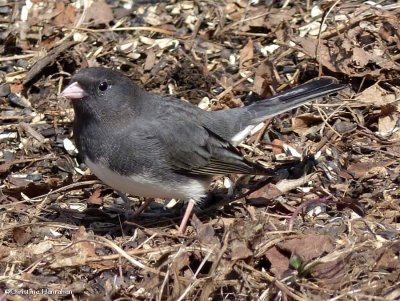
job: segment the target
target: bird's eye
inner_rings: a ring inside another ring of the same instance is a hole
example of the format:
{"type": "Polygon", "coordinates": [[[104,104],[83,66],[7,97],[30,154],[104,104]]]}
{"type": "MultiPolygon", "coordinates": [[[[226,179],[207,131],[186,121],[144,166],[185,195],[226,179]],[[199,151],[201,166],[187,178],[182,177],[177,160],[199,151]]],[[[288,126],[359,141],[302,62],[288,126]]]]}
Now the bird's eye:
{"type": "Polygon", "coordinates": [[[98,87],[100,91],[104,92],[105,91],[106,91],[108,87],[108,83],[104,81],[105,82],[101,82],[98,87]]]}

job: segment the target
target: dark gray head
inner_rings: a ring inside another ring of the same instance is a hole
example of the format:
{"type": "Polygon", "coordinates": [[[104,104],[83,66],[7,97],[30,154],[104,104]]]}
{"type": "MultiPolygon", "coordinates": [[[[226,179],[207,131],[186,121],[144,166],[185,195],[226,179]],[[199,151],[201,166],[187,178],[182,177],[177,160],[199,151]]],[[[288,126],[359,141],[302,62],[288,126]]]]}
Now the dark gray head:
{"type": "Polygon", "coordinates": [[[135,105],[141,102],[140,97],[144,92],[127,77],[120,72],[105,68],[99,67],[93,67],[82,69],[73,76],[69,85],[63,91],[60,96],[71,99],[76,115],[81,115],[86,117],[99,118],[105,121],[112,118],[118,118],[123,111],[125,116],[132,116],[135,112],[135,105]]]}

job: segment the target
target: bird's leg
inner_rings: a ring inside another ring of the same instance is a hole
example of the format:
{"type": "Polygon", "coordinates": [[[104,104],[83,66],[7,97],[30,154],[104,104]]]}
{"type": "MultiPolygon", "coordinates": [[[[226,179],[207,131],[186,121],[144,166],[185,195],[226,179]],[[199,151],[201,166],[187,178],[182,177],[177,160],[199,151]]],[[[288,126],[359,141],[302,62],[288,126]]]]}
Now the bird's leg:
{"type": "Polygon", "coordinates": [[[185,213],[182,220],[177,234],[179,235],[183,235],[186,229],[187,223],[191,214],[192,211],[195,204],[195,201],[192,199],[190,199],[187,206],[185,213]]]}
{"type": "Polygon", "coordinates": [[[132,216],[132,217],[136,217],[140,214],[148,207],[150,203],[154,201],[154,199],[152,198],[145,198],[145,200],[137,210],[136,209],[132,216]]]}
{"type": "Polygon", "coordinates": [[[130,201],[126,194],[125,194],[120,191],[116,191],[119,197],[123,200],[125,204],[129,204],[130,202],[130,201]]]}
{"type": "MultiPolygon", "coordinates": [[[[128,219],[131,219],[136,217],[142,213],[154,199],[152,198],[146,198],[145,200],[138,209],[133,212],[128,214],[128,219]]],[[[119,191],[117,191],[117,193],[125,203],[125,205],[130,203],[130,201],[126,194],[123,193],[119,191]]]]}

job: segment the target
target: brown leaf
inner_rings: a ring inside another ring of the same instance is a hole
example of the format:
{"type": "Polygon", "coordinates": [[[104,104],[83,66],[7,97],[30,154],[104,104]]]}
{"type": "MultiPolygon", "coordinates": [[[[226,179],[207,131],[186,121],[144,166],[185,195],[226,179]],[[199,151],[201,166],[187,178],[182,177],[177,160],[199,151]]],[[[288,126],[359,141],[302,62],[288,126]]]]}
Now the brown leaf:
{"type": "Polygon", "coordinates": [[[274,154],[280,154],[284,153],[284,150],[283,145],[285,144],[284,141],[278,139],[274,139],[271,144],[272,146],[272,150],[274,154]]]}
{"type": "Polygon", "coordinates": [[[177,255],[174,259],[171,266],[176,272],[178,275],[178,272],[182,270],[182,269],[190,264],[190,259],[189,255],[187,251],[184,251],[177,253],[177,255]]]}
{"type": "MultiPolygon", "coordinates": [[[[287,21],[293,20],[294,16],[295,13],[296,15],[296,9],[293,7],[289,9],[272,8],[269,15],[265,18],[265,25],[270,28],[275,28],[277,27],[284,22],[287,21]]],[[[259,14],[259,12],[256,13],[259,14]]]]}
{"type": "Polygon", "coordinates": [[[369,54],[361,48],[357,47],[354,47],[353,50],[353,59],[359,67],[364,67],[369,63],[370,59],[369,54]]]}
{"type": "Polygon", "coordinates": [[[13,162],[9,162],[1,164],[0,165],[0,173],[3,173],[8,171],[13,164],[11,163],[13,162]]]}
{"type": "Polygon", "coordinates": [[[355,123],[348,121],[341,120],[337,120],[334,125],[335,130],[339,133],[342,134],[347,134],[353,131],[357,128],[357,125],[355,123]]]}
{"type": "Polygon", "coordinates": [[[92,195],[91,194],[87,202],[90,204],[100,205],[103,204],[103,200],[100,196],[101,192],[101,189],[97,188],[92,195]]]}
{"type": "Polygon", "coordinates": [[[147,53],[147,55],[144,66],[144,70],[147,71],[152,70],[153,66],[154,68],[156,57],[155,53],[151,48],[147,53]]]}
{"type": "Polygon", "coordinates": [[[90,262],[88,265],[93,269],[95,269],[100,272],[104,270],[108,270],[112,269],[116,267],[116,264],[114,260],[100,260],[102,261],[94,262],[90,262]]]}
{"type": "MultiPolygon", "coordinates": [[[[311,275],[319,282],[324,284],[324,286],[329,287],[333,289],[337,289],[343,281],[343,277],[346,275],[346,263],[349,259],[344,256],[331,261],[319,263],[312,267],[310,271],[311,275]]],[[[346,256],[349,257],[351,256],[346,256]]]]}
{"type": "Polygon", "coordinates": [[[203,244],[220,247],[221,244],[219,240],[215,235],[215,232],[212,226],[208,224],[203,224],[194,213],[191,220],[191,221],[197,233],[198,238],[201,243],[203,244]]]}
{"type": "Polygon", "coordinates": [[[78,231],[74,232],[72,236],[72,240],[75,241],[87,239],[89,236],[89,234],[88,234],[83,226],[79,227],[78,231]]]}
{"type": "MultiPolygon", "coordinates": [[[[262,17],[256,17],[260,15],[260,11],[258,7],[249,7],[247,1],[245,1],[246,5],[246,10],[250,10],[252,12],[246,15],[248,16],[247,21],[241,23],[240,30],[243,31],[249,31],[253,27],[273,29],[274,31],[283,23],[287,21],[293,20],[296,9],[294,8],[287,9],[275,8],[269,8],[269,12],[268,16],[262,17]]],[[[237,17],[240,19],[243,13],[242,13],[237,17]]]]}
{"type": "Polygon", "coordinates": [[[264,98],[273,94],[271,92],[270,89],[270,85],[274,87],[278,86],[278,82],[277,82],[274,70],[274,66],[273,65],[270,61],[266,61],[259,65],[256,70],[254,82],[252,90],[259,95],[264,98]]]}
{"type": "Polygon", "coordinates": [[[372,104],[375,106],[382,106],[387,105],[396,101],[396,97],[393,93],[389,93],[385,90],[380,87],[380,86],[376,84],[366,89],[356,96],[355,100],[368,104],[372,104]]]}
{"type": "Polygon", "coordinates": [[[386,176],[388,172],[387,171],[386,167],[384,166],[383,162],[368,161],[366,162],[356,162],[349,165],[347,169],[348,173],[352,175],[353,177],[358,178],[370,178],[378,175],[382,176],[386,176]]]}
{"type": "Polygon", "coordinates": [[[388,136],[393,133],[393,132],[396,127],[398,120],[394,115],[388,116],[380,117],[378,121],[378,124],[379,134],[383,136],[388,136]]]}
{"type": "Polygon", "coordinates": [[[382,25],[379,29],[378,33],[382,38],[383,39],[389,43],[395,43],[397,44],[397,48],[400,48],[400,34],[399,36],[400,28],[397,18],[393,15],[394,19],[389,18],[384,21],[382,25]]]}
{"type": "Polygon", "coordinates": [[[190,262],[190,260],[188,252],[184,251],[182,252],[178,252],[177,256],[175,257],[174,258],[170,269],[172,278],[173,278],[173,290],[170,297],[171,297],[170,300],[176,300],[182,294],[182,290],[184,289],[182,281],[180,279],[180,272],[184,267],[189,266],[190,262]]]}
{"type": "Polygon", "coordinates": [[[282,193],[274,184],[270,183],[268,183],[268,184],[257,190],[253,192],[247,197],[249,200],[251,204],[264,204],[269,202],[269,201],[274,199],[281,195],[282,195],[282,193]]]}
{"type": "Polygon", "coordinates": [[[13,229],[13,237],[18,246],[22,246],[26,244],[32,237],[31,233],[25,228],[24,228],[17,227],[13,229]]]}
{"type": "Polygon", "coordinates": [[[320,256],[325,253],[331,252],[334,248],[333,239],[331,236],[325,235],[308,234],[301,238],[291,239],[280,244],[279,243],[279,247],[286,250],[291,252],[291,253],[299,256],[304,261],[309,261],[320,256]]]}
{"type": "Polygon", "coordinates": [[[24,187],[28,186],[31,182],[24,178],[21,178],[15,175],[9,174],[7,178],[8,182],[18,187],[24,187]]]}
{"type": "Polygon", "coordinates": [[[55,10],[61,12],[55,17],[54,22],[54,24],[58,27],[63,27],[74,24],[76,15],[76,11],[74,7],[73,6],[69,4],[66,7],[63,1],[57,1],[55,10]]]}
{"type": "Polygon", "coordinates": [[[253,47],[253,43],[251,39],[249,39],[246,45],[241,49],[240,54],[240,68],[246,67],[249,65],[250,65],[254,55],[253,47]]]}
{"type": "Polygon", "coordinates": [[[271,248],[264,254],[271,263],[271,271],[279,278],[281,278],[285,271],[286,272],[289,268],[289,259],[285,256],[275,247],[275,246],[271,248]]]}
{"type": "Polygon", "coordinates": [[[24,130],[26,134],[34,138],[41,144],[43,144],[45,141],[45,139],[42,134],[41,134],[36,130],[29,124],[24,122],[21,122],[20,125],[20,127],[24,130]]]}
{"type": "MultiPolygon", "coordinates": [[[[77,231],[73,233],[72,238],[72,242],[78,242],[80,243],[73,244],[69,252],[65,253],[61,253],[50,265],[50,267],[55,268],[59,268],[73,266],[78,266],[87,265],[87,257],[97,257],[95,245],[89,241],[83,241],[92,238],[90,234],[88,234],[82,225],[77,231]]],[[[106,263],[102,264],[98,264],[98,267],[107,268],[111,263],[104,262],[106,263]]]]}
{"type": "Polygon", "coordinates": [[[14,83],[10,85],[10,89],[11,93],[17,93],[17,94],[21,92],[22,91],[24,87],[22,83],[23,82],[18,82],[14,83]]]}
{"type": "Polygon", "coordinates": [[[336,45],[332,44],[328,44],[328,42],[322,40],[318,46],[318,42],[316,39],[308,37],[293,37],[293,41],[301,47],[304,51],[304,53],[312,57],[316,57],[318,53],[318,61],[321,64],[325,67],[334,72],[344,72],[338,65],[337,66],[335,60],[330,56],[333,54],[337,54],[339,51],[336,45]],[[317,49],[318,47],[318,51],[317,53],[317,49]]]}
{"type": "Polygon", "coordinates": [[[398,242],[389,248],[386,246],[381,248],[377,250],[376,255],[376,270],[386,269],[387,270],[399,270],[400,268],[400,262],[398,257],[399,253],[400,243],[398,242]]]}
{"type": "Polygon", "coordinates": [[[231,251],[232,249],[231,256],[231,260],[245,259],[246,258],[253,255],[253,252],[247,247],[246,243],[240,240],[236,239],[231,243],[231,251]]]}
{"type": "Polygon", "coordinates": [[[0,259],[2,259],[8,257],[10,255],[10,251],[13,249],[2,245],[0,245],[0,259]]]}
{"type": "Polygon", "coordinates": [[[292,127],[293,131],[300,135],[305,135],[315,126],[321,124],[322,120],[322,118],[318,115],[317,115],[310,113],[304,113],[306,114],[299,115],[291,119],[292,127]]]}
{"type": "MultiPolygon", "coordinates": [[[[302,48],[304,53],[312,57],[317,59],[320,64],[333,72],[342,73],[350,76],[359,77],[366,76],[372,78],[380,78],[382,74],[382,71],[400,71],[400,65],[394,61],[388,56],[383,55],[379,48],[368,51],[361,49],[352,48],[353,43],[351,41],[346,43],[346,39],[344,40],[333,42],[335,41],[320,40],[320,42],[316,39],[308,37],[293,37],[292,41],[302,48]],[[378,68],[368,67],[366,66],[368,62],[373,62],[378,68]],[[350,49],[352,49],[352,54],[348,53],[350,49]]],[[[384,74],[382,78],[386,78],[384,74]]],[[[360,29],[356,31],[359,33],[360,29]]]]}
{"type": "Polygon", "coordinates": [[[114,18],[113,13],[109,5],[103,0],[97,0],[99,1],[94,1],[90,7],[88,8],[86,13],[85,22],[93,21],[94,25],[103,24],[107,24],[113,20],[114,18]]]}

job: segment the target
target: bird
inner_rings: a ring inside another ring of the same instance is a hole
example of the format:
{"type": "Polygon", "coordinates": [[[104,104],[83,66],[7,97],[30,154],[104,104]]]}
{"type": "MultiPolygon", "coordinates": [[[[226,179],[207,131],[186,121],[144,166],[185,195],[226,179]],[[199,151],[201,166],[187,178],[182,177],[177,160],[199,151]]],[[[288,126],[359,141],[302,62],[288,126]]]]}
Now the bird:
{"type": "Polygon", "coordinates": [[[346,87],[335,79],[328,77],[308,82],[247,106],[215,111],[206,111],[192,104],[174,97],[151,94],[136,84],[128,77],[119,71],[103,67],[91,67],[81,69],[72,76],[69,84],[59,95],[71,100],[75,115],[73,125],[73,133],[78,151],[83,161],[96,176],[114,190],[135,196],[150,198],[170,198],[189,201],[177,234],[180,235],[184,233],[194,205],[207,195],[210,183],[215,175],[244,174],[264,175],[271,172],[260,164],[244,158],[237,147],[258,124],[279,114],[296,108],[316,98],[322,97],[339,91],[346,87]]]}

